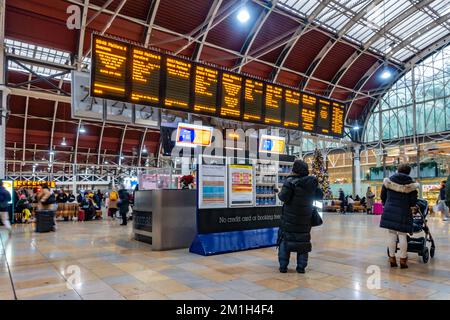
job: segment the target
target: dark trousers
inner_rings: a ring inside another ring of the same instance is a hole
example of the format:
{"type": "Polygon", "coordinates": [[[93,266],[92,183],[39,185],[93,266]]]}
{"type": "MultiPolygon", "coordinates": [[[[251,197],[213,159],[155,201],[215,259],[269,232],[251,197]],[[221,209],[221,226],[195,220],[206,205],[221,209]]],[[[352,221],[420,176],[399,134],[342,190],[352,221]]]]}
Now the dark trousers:
{"type": "Polygon", "coordinates": [[[123,225],[127,225],[127,212],[120,211],[122,212],[120,212],[122,219],[122,223],[123,225]]]}
{"type": "MultiPolygon", "coordinates": [[[[279,248],[278,255],[280,268],[285,269],[288,267],[291,252],[287,249],[287,245],[285,241],[281,241],[279,248]]],[[[297,253],[297,268],[302,269],[306,268],[308,261],[308,253],[304,254],[297,253]]]]}

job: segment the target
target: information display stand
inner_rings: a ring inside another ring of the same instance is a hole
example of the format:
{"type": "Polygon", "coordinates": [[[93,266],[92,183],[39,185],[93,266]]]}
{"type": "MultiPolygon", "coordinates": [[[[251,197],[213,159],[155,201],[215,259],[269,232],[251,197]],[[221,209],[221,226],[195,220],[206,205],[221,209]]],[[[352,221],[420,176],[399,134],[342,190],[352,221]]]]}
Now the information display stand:
{"type": "MultiPolygon", "coordinates": [[[[200,156],[197,180],[197,196],[198,200],[197,213],[197,234],[190,248],[190,252],[206,256],[211,255],[245,250],[272,246],[276,245],[282,208],[278,202],[262,205],[256,203],[256,188],[259,182],[255,178],[261,179],[261,174],[257,175],[259,160],[255,159],[245,159],[223,158],[211,164],[211,158],[200,156]],[[229,177],[222,183],[218,183],[222,176],[229,177]],[[222,194],[222,190],[226,190],[225,195],[222,194]]],[[[271,165],[272,173],[280,170],[282,164],[293,163],[294,157],[281,156],[284,162],[272,161],[263,161],[271,165]]],[[[273,185],[277,184],[278,178],[275,174],[273,185]]]]}

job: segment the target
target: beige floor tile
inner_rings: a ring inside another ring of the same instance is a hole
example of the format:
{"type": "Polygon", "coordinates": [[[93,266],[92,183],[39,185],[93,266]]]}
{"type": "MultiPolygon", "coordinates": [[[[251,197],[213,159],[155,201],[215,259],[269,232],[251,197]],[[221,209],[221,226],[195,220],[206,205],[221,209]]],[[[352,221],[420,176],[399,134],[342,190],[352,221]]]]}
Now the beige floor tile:
{"type": "Polygon", "coordinates": [[[168,297],[158,292],[146,292],[146,293],[130,296],[127,297],[128,300],[167,300],[168,298],[168,297]]]}
{"type": "Polygon", "coordinates": [[[261,281],[256,281],[256,284],[260,285],[279,292],[287,291],[299,287],[298,283],[287,281],[282,280],[275,278],[268,278],[270,279],[259,280],[261,281]]]}
{"type": "Polygon", "coordinates": [[[47,294],[64,292],[68,290],[69,289],[65,283],[59,283],[57,284],[56,284],[45,286],[30,288],[24,289],[20,289],[16,290],[16,294],[18,299],[30,298],[34,296],[39,296],[47,294]]]}
{"type": "Polygon", "coordinates": [[[142,270],[144,271],[140,271],[132,272],[131,275],[132,275],[139,280],[144,283],[148,283],[156,281],[167,280],[171,279],[170,278],[162,274],[155,271],[149,270],[142,270]]]}
{"type": "Polygon", "coordinates": [[[157,281],[149,283],[148,286],[152,288],[153,290],[165,295],[171,294],[179,292],[188,291],[192,290],[191,288],[185,285],[174,280],[164,280],[160,281],[157,281]]]}
{"type": "Polygon", "coordinates": [[[54,277],[47,277],[35,279],[27,280],[15,281],[13,286],[17,289],[16,290],[32,288],[37,288],[39,287],[52,285],[59,284],[64,284],[65,280],[61,277],[57,276],[52,276],[54,277]]]}

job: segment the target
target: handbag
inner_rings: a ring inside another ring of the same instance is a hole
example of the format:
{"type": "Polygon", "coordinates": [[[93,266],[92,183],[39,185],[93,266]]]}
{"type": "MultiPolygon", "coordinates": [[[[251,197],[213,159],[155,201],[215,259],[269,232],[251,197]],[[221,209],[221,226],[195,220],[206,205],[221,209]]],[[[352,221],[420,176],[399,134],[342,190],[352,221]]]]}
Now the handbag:
{"type": "Polygon", "coordinates": [[[316,208],[313,208],[312,212],[311,221],[311,226],[314,227],[319,226],[323,224],[323,221],[316,208]]]}

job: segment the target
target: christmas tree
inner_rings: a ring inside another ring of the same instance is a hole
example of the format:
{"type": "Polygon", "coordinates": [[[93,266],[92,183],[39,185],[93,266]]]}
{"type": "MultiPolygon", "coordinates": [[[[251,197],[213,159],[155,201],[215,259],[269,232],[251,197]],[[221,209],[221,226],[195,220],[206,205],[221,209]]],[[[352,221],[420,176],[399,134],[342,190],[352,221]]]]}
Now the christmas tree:
{"type": "Polygon", "coordinates": [[[315,149],[313,157],[313,161],[312,172],[317,178],[318,180],[319,186],[322,190],[324,195],[324,199],[331,199],[331,193],[328,173],[326,168],[325,166],[324,159],[322,153],[319,149],[315,149]]]}

